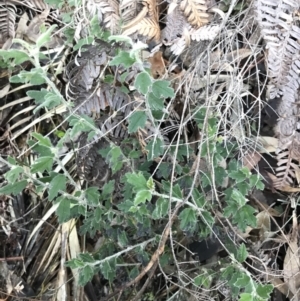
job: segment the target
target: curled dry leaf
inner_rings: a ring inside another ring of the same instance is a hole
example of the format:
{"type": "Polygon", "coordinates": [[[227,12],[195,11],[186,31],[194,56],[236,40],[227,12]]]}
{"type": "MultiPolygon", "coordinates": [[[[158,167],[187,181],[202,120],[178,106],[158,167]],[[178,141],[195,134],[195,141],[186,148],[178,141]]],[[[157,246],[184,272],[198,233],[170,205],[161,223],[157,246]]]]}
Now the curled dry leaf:
{"type": "Polygon", "coordinates": [[[163,59],[162,53],[163,52],[159,51],[155,53],[154,54],[153,56],[148,58],[149,63],[150,61],[151,67],[151,73],[154,78],[162,77],[165,73],[166,71],[166,67],[167,61],[163,59]]]}

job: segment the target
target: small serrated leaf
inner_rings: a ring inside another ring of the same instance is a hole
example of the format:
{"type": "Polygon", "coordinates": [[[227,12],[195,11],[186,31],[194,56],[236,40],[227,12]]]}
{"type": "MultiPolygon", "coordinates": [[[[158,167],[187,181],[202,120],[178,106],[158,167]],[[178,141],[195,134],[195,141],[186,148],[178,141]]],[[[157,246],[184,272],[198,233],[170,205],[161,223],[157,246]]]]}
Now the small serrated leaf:
{"type": "Polygon", "coordinates": [[[59,205],[56,211],[56,215],[57,213],[59,223],[63,223],[69,220],[70,218],[70,207],[71,203],[70,199],[61,197],[59,201],[59,205]]]}
{"type": "Polygon", "coordinates": [[[80,270],[79,275],[79,285],[83,286],[93,278],[94,272],[91,266],[86,266],[80,270]]]}
{"type": "Polygon", "coordinates": [[[150,191],[148,190],[139,190],[136,195],[134,201],[134,205],[136,206],[142,203],[145,203],[147,199],[149,201],[150,201],[152,197],[152,195],[150,191]]]}
{"type": "Polygon", "coordinates": [[[148,189],[147,185],[147,181],[141,172],[137,173],[139,174],[135,173],[128,173],[125,175],[128,183],[132,185],[135,189],[135,191],[148,189]]]}
{"type": "Polygon", "coordinates": [[[113,260],[105,261],[104,261],[103,265],[102,263],[100,268],[103,275],[104,277],[111,282],[115,279],[116,275],[116,263],[115,259],[111,259],[113,260]]]}
{"type": "Polygon", "coordinates": [[[137,111],[133,113],[129,118],[128,132],[131,133],[137,132],[136,131],[140,128],[144,128],[145,125],[147,120],[147,116],[146,112],[142,111],[137,111]]]}
{"type": "Polygon", "coordinates": [[[43,172],[46,170],[50,172],[52,168],[53,162],[53,157],[47,156],[43,157],[41,157],[37,159],[31,168],[31,173],[43,172]]]}
{"type": "Polygon", "coordinates": [[[85,196],[87,200],[87,203],[92,206],[96,206],[99,205],[100,195],[100,194],[97,187],[90,187],[85,190],[85,196]]]}
{"type": "Polygon", "coordinates": [[[170,82],[166,80],[156,80],[152,85],[152,91],[155,96],[159,98],[173,98],[175,95],[173,88],[169,87],[170,86],[170,82]]]}
{"type": "Polygon", "coordinates": [[[8,182],[8,183],[12,184],[16,182],[16,181],[19,177],[20,174],[24,171],[22,167],[18,166],[12,166],[10,171],[6,172],[4,176],[8,182]]]}
{"type": "Polygon", "coordinates": [[[80,252],[79,257],[84,263],[94,263],[95,261],[94,257],[91,254],[87,253],[81,253],[80,252]]]}
{"type": "Polygon", "coordinates": [[[148,93],[149,89],[149,86],[150,88],[152,84],[152,80],[150,76],[147,72],[143,72],[139,74],[136,77],[134,84],[135,88],[142,94],[146,95],[148,93]]]}
{"type": "Polygon", "coordinates": [[[36,41],[36,45],[40,48],[48,42],[50,41],[50,39],[52,31],[58,26],[55,24],[51,26],[47,29],[47,31],[39,35],[39,36],[36,41]]]}
{"type": "Polygon", "coordinates": [[[259,284],[256,289],[256,291],[259,296],[260,297],[266,300],[269,300],[270,296],[270,295],[272,292],[274,288],[273,285],[269,284],[264,285],[260,284],[259,284]]]}
{"type": "Polygon", "coordinates": [[[149,94],[148,92],[147,99],[148,103],[151,110],[155,110],[160,111],[164,109],[164,101],[163,99],[156,96],[151,92],[149,94]]]}
{"type": "Polygon", "coordinates": [[[242,243],[238,249],[237,252],[237,257],[236,259],[241,263],[243,263],[246,259],[248,257],[248,253],[246,247],[244,243],[242,243]]]}
{"type": "Polygon", "coordinates": [[[237,287],[242,288],[246,287],[249,283],[250,281],[250,277],[244,273],[243,272],[242,277],[238,278],[236,282],[233,284],[237,287]]]}
{"type": "Polygon", "coordinates": [[[58,195],[59,190],[64,191],[66,191],[66,179],[65,175],[61,174],[56,175],[51,181],[49,185],[49,191],[48,200],[51,201],[58,195]]]}
{"type": "Polygon", "coordinates": [[[158,158],[159,156],[163,154],[164,150],[164,145],[162,140],[158,138],[152,140],[147,144],[146,149],[148,152],[147,157],[148,161],[150,161],[154,158],[158,158]]]}
{"type": "Polygon", "coordinates": [[[103,197],[107,197],[111,195],[114,191],[115,187],[115,180],[110,180],[109,182],[105,184],[102,188],[102,195],[103,197]]]}
{"type": "Polygon", "coordinates": [[[163,217],[167,215],[169,207],[169,201],[165,199],[161,198],[160,198],[156,201],[154,211],[152,213],[152,218],[158,220],[156,219],[161,219],[163,217]]]}
{"type": "Polygon", "coordinates": [[[111,66],[115,66],[122,65],[126,68],[130,67],[131,66],[135,63],[135,59],[131,57],[129,53],[125,51],[121,51],[110,61],[109,65],[111,66]]]}
{"type": "Polygon", "coordinates": [[[191,208],[186,208],[179,214],[180,224],[180,228],[185,231],[193,231],[197,222],[197,218],[195,210],[191,208]]]}
{"type": "Polygon", "coordinates": [[[39,144],[44,146],[47,147],[52,147],[52,144],[49,138],[48,137],[44,137],[44,136],[36,132],[32,133],[32,136],[39,141],[39,144]]]}
{"type": "Polygon", "coordinates": [[[22,191],[27,185],[27,181],[25,180],[11,184],[6,185],[6,186],[0,188],[0,195],[7,195],[11,194],[16,195],[22,191]]]}

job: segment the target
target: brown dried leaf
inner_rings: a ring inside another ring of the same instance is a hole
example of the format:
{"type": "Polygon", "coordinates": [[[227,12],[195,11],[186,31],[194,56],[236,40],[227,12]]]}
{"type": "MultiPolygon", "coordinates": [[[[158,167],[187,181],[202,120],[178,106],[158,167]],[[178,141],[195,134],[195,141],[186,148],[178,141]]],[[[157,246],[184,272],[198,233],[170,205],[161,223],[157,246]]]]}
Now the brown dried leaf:
{"type": "Polygon", "coordinates": [[[151,73],[154,79],[155,78],[161,77],[165,74],[166,70],[166,63],[167,63],[164,59],[161,51],[157,51],[153,56],[148,58],[149,63],[150,61],[151,67],[151,73]]]}
{"type": "Polygon", "coordinates": [[[249,153],[244,156],[242,160],[242,162],[243,166],[248,167],[250,171],[254,168],[261,159],[261,155],[256,151],[251,152],[253,153],[249,153]]]}
{"type": "Polygon", "coordinates": [[[286,283],[287,283],[290,290],[294,295],[296,295],[298,290],[300,287],[300,261],[298,243],[298,226],[296,214],[295,209],[293,212],[293,229],[290,238],[289,246],[284,260],[284,279],[286,283]]]}

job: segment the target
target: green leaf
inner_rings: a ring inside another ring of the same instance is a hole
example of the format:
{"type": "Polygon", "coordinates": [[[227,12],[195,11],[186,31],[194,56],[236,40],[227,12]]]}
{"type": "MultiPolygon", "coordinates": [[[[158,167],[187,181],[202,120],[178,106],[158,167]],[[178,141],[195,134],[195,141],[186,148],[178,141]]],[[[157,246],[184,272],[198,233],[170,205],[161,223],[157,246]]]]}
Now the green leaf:
{"type": "Polygon", "coordinates": [[[163,154],[164,150],[164,144],[162,140],[158,138],[152,140],[147,144],[146,149],[148,152],[147,157],[148,161],[150,161],[155,158],[157,158],[161,155],[163,154]]]}
{"type": "Polygon", "coordinates": [[[94,218],[97,223],[100,223],[101,219],[102,221],[103,215],[103,210],[99,207],[97,207],[94,211],[94,218]]]}
{"type": "Polygon", "coordinates": [[[254,175],[251,175],[249,179],[249,183],[251,188],[256,186],[259,182],[261,182],[260,176],[256,174],[252,174],[254,175]]]}
{"type": "Polygon", "coordinates": [[[80,252],[79,257],[82,261],[84,263],[94,263],[95,261],[94,257],[91,254],[87,253],[81,253],[80,252]]]}
{"type": "Polygon", "coordinates": [[[46,170],[50,172],[52,169],[53,161],[53,157],[47,156],[43,157],[41,157],[37,159],[31,168],[31,173],[43,172],[46,170]]]}
{"type": "Polygon", "coordinates": [[[254,301],[253,298],[253,296],[251,294],[247,293],[241,293],[239,301],[254,301]]]}
{"type": "Polygon", "coordinates": [[[122,65],[126,68],[130,67],[131,66],[135,63],[135,59],[132,58],[128,52],[124,51],[120,51],[113,59],[113,60],[110,61],[109,65],[111,66],[115,66],[122,65]]]}
{"type": "Polygon", "coordinates": [[[168,213],[169,205],[169,201],[166,199],[160,198],[156,201],[154,211],[152,213],[152,218],[156,220],[165,217],[168,213]]]}
{"type": "Polygon", "coordinates": [[[264,190],[265,186],[263,182],[261,180],[256,183],[256,188],[259,190],[264,190]]]}
{"type": "Polygon", "coordinates": [[[241,263],[243,263],[246,259],[248,257],[248,253],[246,247],[244,243],[242,243],[239,248],[238,247],[236,259],[241,263]]]}
{"type": "MultiPolygon", "coordinates": [[[[34,114],[39,110],[44,107],[50,110],[51,109],[57,106],[62,103],[62,98],[61,96],[51,92],[49,92],[45,95],[44,99],[45,100],[41,102],[41,104],[36,107],[33,112],[34,114]]],[[[37,103],[38,103],[37,99],[36,102],[37,103]]]]}
{"type": "Polygon", "coordinates": [[[63,1],[59,0],[43,0],[46,2],[44,3],[50,4],[50,5],[55,7],[57,8],[61,8],[64,3],[63,1]]]}
{"type": "Polygon", "coordinates": [[[57,214],[59,223],[63,223],[69,220],[70,218],[70,209],[71,203],[70,199],[62,197],[59,200],[59,205],[57,209],[56,214],[57,214]]]}
{"type": "Polygon", "coordinates": [[[62,174],[58,174],[58,175],[54,177],[51,181],[49,185],[49,193],[48,200],[51,201],[58,195],[59,190],[66,192],[66,176],[62,174]]]}
{"type": "Polygon", "coordinates": [[[149,89],[150,88],[152,84],[152,80],[150,76],[147,72],[143,72],[139,74],[138,74],[135,80],[134,85],[137,90],[142,94],[146,95],[148,93],[149,89]]]}
{"type": "Polygon", "coordinates": [[[6,62],[11,59],[13,59],[13,65],[19,65],[25,62],[26,61],[30,61],[31,59],[27,53],[21,50],[14,49],[10,49],[8,50],[0,50],[0,57],[4,57],[3,58],[6,62]]]}
{"type": "Polygon", "coordinates": [[[231,194],[231,198],[237,202],[238,206],[242,207],[243,206],[245,205],[247,201],[245,197],[241,192],[236,189],[233,189],[231,194]]]}
{"type": "Polygon", "coordinates": [[[249,276],[244,273],[243,272],[242,277],[238,278],[236,282],[234,284],[236,287],[243,288],[247,286],[251,280],[249,276]]]}
{"type": "Polygon", "coordinates": [[[110,281],[111,282],[115,279],[116,275],[116,263],[115,259],[113,259],[108,261],[108,260],[103,262],[100,267],[101,271],[103,274],[104,278],[110,281]]]}
{"type": "Polygon", "coordinates": [[[147,94],[147,99],[150,109],[153,110],[162,111],[164,108],[164,99],[162,98],[157,97],[151,92],[147,94]]]}
{"type": "Polygon", "coordinates": [[[134,205],[132,201],[128,200],[125,201],[121,203],[117,205],[119,206],[117,206],[118,208],[119,209],[124,212],[129,212],[129,211],[133,206],[134,205]]]}
{"type": "Polygon", "coordinates": [[[47,147],[52,147],[52,144],[49,138],[48,137],[44,137],[44,136],[36,132],[33,132],[32,135],[34,138],[38,140],[40,145],[47,147]]]}
{"type": "Polygon", "coordinates": [[[197,220],[196,211],[191,208],[185,208],[179,215],[180,223],[180,227],[182,230],[189,231],[193,231],[197,222],[198,222],[197,220]]]}
{"type": "Polygon", "coordinates": [[[143,128],[145,126],[147,119],[147,115],[145,111],[135,111],[129,118],[128,132],[131,133],[132,133],[136,132],[139,128],[143,128]]]}
{"type": "Polygon", "coordinates": [[[84,268],[80,270],[79,275],[79,285],[84,286],[88,283],[87,282],[91,281],[94,274],[94,272],[91,266],[85,266],[84,268]]]}
{"type": "Polygon", "coordinates": [[[81,260],[79,260],[75,258],[76,259],[73,259],[69,261],[68,260],[65,264],[66,267],[70,267],[71,269],[75,269],[79,267],[83,267],[84,265],[81,260]]]}
{"type": "Polygon", "coordinates": [[[134,201],[134,205],[136,206],[142,203],[145,203],[147,199],[149,201],[150,201],[152,197],[152,195],[150,191],[148,190],[139,190],[136,195],[134,201]]]}
{"type": "Polygon", "coordinates": [[[87,203],[92,206],[96,206],[99,205],[100,195],[100,194],[97,187],[91,187],[85,190],[85,196],[87,200],[87,203]]]}
{"type": "Polygon", "coordinates": [[[204,270],[201,274],[194,278],[194,282],[196,286],[200,287],[202,286],[207,289],[208,289],[212,286],[211,285],[213,278],[212,276],[213,272],[211,271],[207,271],[205,268],[204,270]]]}
{"type": "Polygon", "coordinates": [[[238,183],[245,181],[247,178],[247,176],[241,171],[243,170],[232,170],[234,171],[230,171],[228,174],[230,178],[235,180],[237,184],[238,183]]]}
{"type": "Polygon", "coordinates": [[[147,182],[147,187],[151,190],[149,191],[154,191],[155,189],[155,184],[152,177],[150,177],[147,182]]]}
{"type": "Polygon", "coordinates": [[[169,87],[170,86],[170,82],[166,80],[157,80],[153,83],[152,88],[153,95],[159,98],[173,98],[175,95],[173,88],[169,87]]]}
{"type": "Polygon", "coordinates": [[[124,42],[128,44],[132,45],[133,43],[132,39],[128,36],[120,35],[110,35],[108,39],[109,41],[124,42]]]}
{"type": "Polygon", "coordinates": [[[127,173],[125,176],[127,180],[127,182],[133,186],[134,187],[134,191],[142,190],[146,190],[148,189],[147,185],[147,181],[141,172],[137,173],[139,174],[135,173],[127,173]]]}
{"type": "Polygon", "coordinates": [[[260,284],[257,287],[256,292],[259,296],[259,297],[263,298],[267,300],[269,300],[270,296],[270,295],[272,292],[274,288],[273,285],[269,284],[264,285],[260,284]]]}
{"type": "Polygon", "coordinates": [[[107,197],[111,196],[115,189],[115,180],[110,180],[109,182],[105,184],[102,188],[102,195],[104,198],[107,197]]]}
{"type": "Polygon", "coordinates": [[[28,83],[28,82],[33,85],[40,85],[45,83],[44,72],[42,68],[33,68],[29,71],[22,70],[19,74],[15,75],[10,78],[10,82],[15,83],[28,83]]]}
{"type": "Polygon", "coordinates": [[[0,188],[0,195],[7,195],[11,194],[16,195],[22,191],[27,185],[27,180],[25,180],[11,184],[9,184],[5,186],[0,188]]]}
{"type": "Polygon", "coordinates": [[[51,38],[51,34],[53,31],[57,26],[55,23],[54,25],[50,26],[44,33],[40,34],[41,35],[37,38],[36,42],[36,45],[40,48],[50,41],[51,38]]]}
{"type": "Polygon", "coordinates": [[[73,127],[70,133],[70,137],[73,138],[79,133],[82,131],[83,132],[90,132],[95,126],[94,120],[88,116],[82,115],[81,117],[73,116],[72,115],[69,119],[69,122],[70,126],[74,126],[73,127]]]}
{"type": "Polygon", "coordinates": [[[37,142],[33,140],[28,140],[27,142],[28,144],[34,151],[39,153],[41,157],[49,156],[50,157],[54,157],[54,152],[53,154],[52,149],[47,146],[47,147],[44,146],[37,142]]]}
{"type": "Polygon", "coordinates": [[[8,183],[13,184],[14,184],[19,177],[20,173],[24,173],[22,172],[24,171],[22,167],[18,166],[12,166],[10,171],[6,172],[4,176],[5,176],[5,177],[8,182],[8,183]]]}
{"type": "MultiPolygon", "coordinates": [[[[78,41],[76,42],[78,43],[73,46],[74,51],[78,50],[79,49],[83,47],[81,46],[88,45],[89,45],[93,43],[94,38],[90,36],[86,36],[88,37],[85,37],[81,39],[78,41]]],[[[82,50],[85,48],[81,49],[82,50]]]]}
{"type": "Polygon", "coordinates": [[[127,246],[128,244],[128,239],[125,231],[119,231],[118,234],[118,241],[119,245],[123,248],[127,246]]]}
{"type": "Polygon", "coordinates": [[[256,212],[254,208],[246,204],[246,205],[240,208],[233,213],[233,222],[237,224],[239,229],[244,232],[245,231],[247,226],[252,226],[250,227],[255,228],[256,226],[256,218],[254,214],[256,212]]]}
{"type": "Polygon", "coordinates": [[[113,145],[110,149],[107,155],[107,156],[109,159],[109,164],[112,170],[113,174],[120,170],[122,168],[123,164],[122,158],[123,158],[122,152],[120,147],[115,145],[113,145]]]}

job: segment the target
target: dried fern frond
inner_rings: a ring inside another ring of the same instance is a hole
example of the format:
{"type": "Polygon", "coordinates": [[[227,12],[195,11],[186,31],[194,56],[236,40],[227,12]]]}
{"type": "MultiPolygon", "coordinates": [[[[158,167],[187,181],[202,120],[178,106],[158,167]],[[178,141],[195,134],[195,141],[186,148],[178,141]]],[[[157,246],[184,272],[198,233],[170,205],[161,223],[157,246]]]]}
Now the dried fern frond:
{"type": "Polygon", "coordinates": [[[280,118],[275,130],[279,140],[279,147],[283,150],[287,149],[291,150],[291,145],[293,145],[297,128],[299,109],[296,103],[299,99],[298,98],[300,82],[299,74],[300,62],[300,29],[294,14],[299,8],[299,1],[295,0],[277,0],[272,2],[265,0],[255,0],[257,16],[256,17],[261,29],[262,34],[267,44],[268,52],[268,67],[270,82],[270,98],[272,99],[282,94],[282,99],[278,107],[278,114],[280,118]]]}
{"type": "Polygon", "coordinates": [[[172,9],[168,11],[168,13],[166,17],[166,27],[162,30],[161,37],[163,43],[167,45],[171,45],[173,42],[178,40],[182,35],[183,31],[185,31],[185,29],[190,30],[191,27],[187,21],[185,17],[178,7],[179,6],[177,6],[172,9]]]}
{"type": "Polygon", "coordinates": [[[180,8],[190,25],[194,26],[198,28],[208,23],[210,15],[207,12],[206,0],[182,0],[180,4],[180,8]]]}
{"type": "MultiPolygon", "coordinates": [[[[125,25],[129,23],[131,21],[142,11],[144,6],[137,0],[122,0],[120,1],[119,12],[121,18],[125,25]]],[[[146,7],[146,9],[145,12],[147,9],[146,7]]]]}
{"type": "Polygon", "coordinates": [[[196,41],[198,42],[204,40],[214,40],[215,38],[218,34],[220,30],[220,25],[207,25],[197,29],[190,29],[191,39],[196,41]]]}
{"type": "Polygon", "coordinates": [[[148,37],[148,39],[152,39],[159,40],[160,38],[160,28],[158,22],[150,18],[145,18],[137,24],[132,27],[129,28],[122,33],[125,35],[130,35],[136,32],[137,32],[142,35],[148,37]]]}
{"type": "Polygon", "coordinates": [[[158,12],[156,0],[132,1],[132,3],[126,0],[122,1],[120,6],[122,19],[126,24],[122,27],[124,35],[132,35],[137,33],[149,39],[154,39],[159,42],[160,36],[160,27],[158,21],[158,12]],[[135,14],[131,12],[135,10],[135,14]],[[144,5],[141,7],[141,3],[144,5]],[[139,6],[141,8],[138,10],[139,6]]]}
{"type": "Polygon", "coordinates": [[[120,25],[119,5],[118,1],[114,0],[87,0],[87,4],[86,5],[87,9],[90,14],[90,17],[97,15],[98,18],[101,25],[110,30],[111,33],[117,33],[119,29],[120,25]]]}
{"type": "Polygon", "coordinates": [[[293,186],[294,181],[298,178],[298,175],[300,175],[300,170],[297,164],[293,163],[292,160],[291,152],[290,151],[286,151],[277,155],[277,163],[278,167],[276,169],[276,176],[277,180],[274,183],[274,188],[279,189],[282,187],[291,186],[293,186]]]}
{"type": "Polygon", "coordinates": [[[3,44],[10,38],[14,38],[15,34],[15,28],[16,12],[17,10],[15,6],[7,2],[5,3],[1,2],[0,5],[0,47],[2,48],[3,44]]]}

